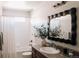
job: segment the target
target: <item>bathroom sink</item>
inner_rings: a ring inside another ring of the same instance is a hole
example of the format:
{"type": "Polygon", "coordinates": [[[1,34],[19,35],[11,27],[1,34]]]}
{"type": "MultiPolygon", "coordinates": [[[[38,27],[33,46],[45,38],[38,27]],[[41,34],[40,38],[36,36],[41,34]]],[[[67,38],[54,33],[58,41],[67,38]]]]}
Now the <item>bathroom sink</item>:
{"type": "Polygon", "coordinates": [[[60,50],[58,49],[56,49],[52,47],[41,47],[40,50],[41,52],[49,54],[56,54],[60,53],[60,50]]]}

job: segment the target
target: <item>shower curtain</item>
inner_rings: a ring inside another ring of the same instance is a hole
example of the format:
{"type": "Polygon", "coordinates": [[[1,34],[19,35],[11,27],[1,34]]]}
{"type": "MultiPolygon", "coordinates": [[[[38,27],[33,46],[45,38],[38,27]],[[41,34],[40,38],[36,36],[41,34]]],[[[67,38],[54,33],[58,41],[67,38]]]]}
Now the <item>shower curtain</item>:
{"type": "Polygon", "coordinates": [[[3,39],[3,44],[4,42],[3,46],[2,51],[3,58],[11,58],[9,57],[13,58],[16,57],[15,44],[14,30],[14,26],[13,17],[9,17],[3,16],[2,17],[1,21],[2,19],[2,25],[3,39]]]}
{"type": "Polygon", "coordinates": [[[2,22],[1,21],[2,25],[3,41],[2,51],[3,55],[2,53],[3,57],[8,58],[13,57],[11,58],[16,57],[17,57],[17,54],[16,51],[17,53],[16,49],[20,51],[25,51],[23,50],[27,51],[25,50],[30,50],[32,49],[28,47],[31,47],[29,45],[30,39],[31,41],[30,36],[31,35],[30,28],[30,13],[29,12],[18,10],[20,11],[16,10],[8,9],[3,8],[2,17],[0,18],[2,18],[1,20],[2,22]],[[26,21],[23,21],[23,17],[25,20],[26,21]],[[19,45],[15,43],[17,43],[18,41],[19,45]],[[19,23],[18,20],[21,20],[19,23]],[[23,25],[25,27],[22,27],[23,25]],[[24,40],[25,41],[22,40],[23,38],[24,40]],[[22,26],[20,26],[21,24],[22,26]],[[19,28],[21,27],[21,29],[19,28]],[[15,20],[17,21],[14,21],[15,20]],[[22,29],[23,28],[25,29],[22,29]],[[27,49],[28,48],[30,49],[27,49]]]}

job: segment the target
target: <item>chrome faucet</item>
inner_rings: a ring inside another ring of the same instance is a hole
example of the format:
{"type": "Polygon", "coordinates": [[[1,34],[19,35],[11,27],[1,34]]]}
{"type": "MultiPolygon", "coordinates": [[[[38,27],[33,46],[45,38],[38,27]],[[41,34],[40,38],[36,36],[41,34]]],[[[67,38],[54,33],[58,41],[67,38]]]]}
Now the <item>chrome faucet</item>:
{"type": "Polygon", "coordinates": [[[55,44],[53,43],[49,43],[49,47],[52,47],[57,49],[55,44]]]}

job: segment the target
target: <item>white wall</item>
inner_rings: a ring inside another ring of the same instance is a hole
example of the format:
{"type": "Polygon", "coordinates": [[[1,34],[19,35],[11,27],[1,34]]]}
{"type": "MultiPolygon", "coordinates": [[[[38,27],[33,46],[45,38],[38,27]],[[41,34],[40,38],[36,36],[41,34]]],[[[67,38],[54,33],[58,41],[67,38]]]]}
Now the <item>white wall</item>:
{"type": "MultiPolygon", "coordinates": [[[[58,13],[65,10],[69,9],[73,7],[76,7],[77,9],[77,27],[78,25],[77,30],[77,45],[76,46],[72,46],[72,45],[58,42],[52,41],[54,43],[61,46],[70,48],[76,50],[78,50],[79,52],[79,39],[78,41],[79,35],[79,25],[78,27],[79,19],[79,2],[77,1],[70,1],[72,2],[68,1],[65,5],[61,6],[60,6],[56,8],[53,7],[54,4],[58,2],[53,1],[51,2],[52,1],[48,2],[43,2],[40,6],[36,7],[36,8],[32,13],[32,21],[37,21],[35,20],[39,21],[43,21],[42,20],[48,21],[48,16],[53,14],[58,13]]],[[[32,36],[34,40],[36,39],[32,36]]],[[[41,41],[40,39],[38,42],[41,41]]],[[[61,1],[57,1],[59,2],[61,1]]]]}
{"type": "Polygon", "coordinates": [[[14,19],[16,20],[15,23],[15,38],[16,50],[17,52],[26,51],[30,51],[31,50],[31,46],[29,46],[30,40],[31,42],[30,35],[30,18],[26,18],[23,17],[19,18],[14,19]],[[20,20],[20,21],[19,22],[19,20],[20,20]]]}
{"type": "Polygon", "coordinates": [[[17,16],[18,17],[25,17],[29,18],[30,16],[30,11],[20,10],[12,9],[4,8],[1,10],[5,11],[1,14],[4,16],[7,16],[12,17],[10,16],[15,17],[17,16]]]}

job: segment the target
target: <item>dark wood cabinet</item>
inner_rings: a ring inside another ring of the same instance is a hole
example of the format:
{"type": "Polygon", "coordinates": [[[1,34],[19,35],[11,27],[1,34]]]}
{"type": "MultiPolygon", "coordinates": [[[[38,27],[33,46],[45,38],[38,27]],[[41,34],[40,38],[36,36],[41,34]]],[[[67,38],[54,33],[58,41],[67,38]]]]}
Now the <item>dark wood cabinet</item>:
{"type": "Polygon", "coordinates": [[[32,47],[32,58],[48,58],[45,56],[37,50],[36,49],[32,47]]]}
{"type": "Polygon", "coordinates": [[[79,58],[79,52],[72,49],[67,48],[59,46],[55,46],[59,49],[60,49],[61,53],[57,54],[46,54],[39,51],[39,47],[34,47],[36,46],[32,47],[32,58],[79,58]],[[72,56],[68,54],[70,53],[74,54],[72,56]]]}

